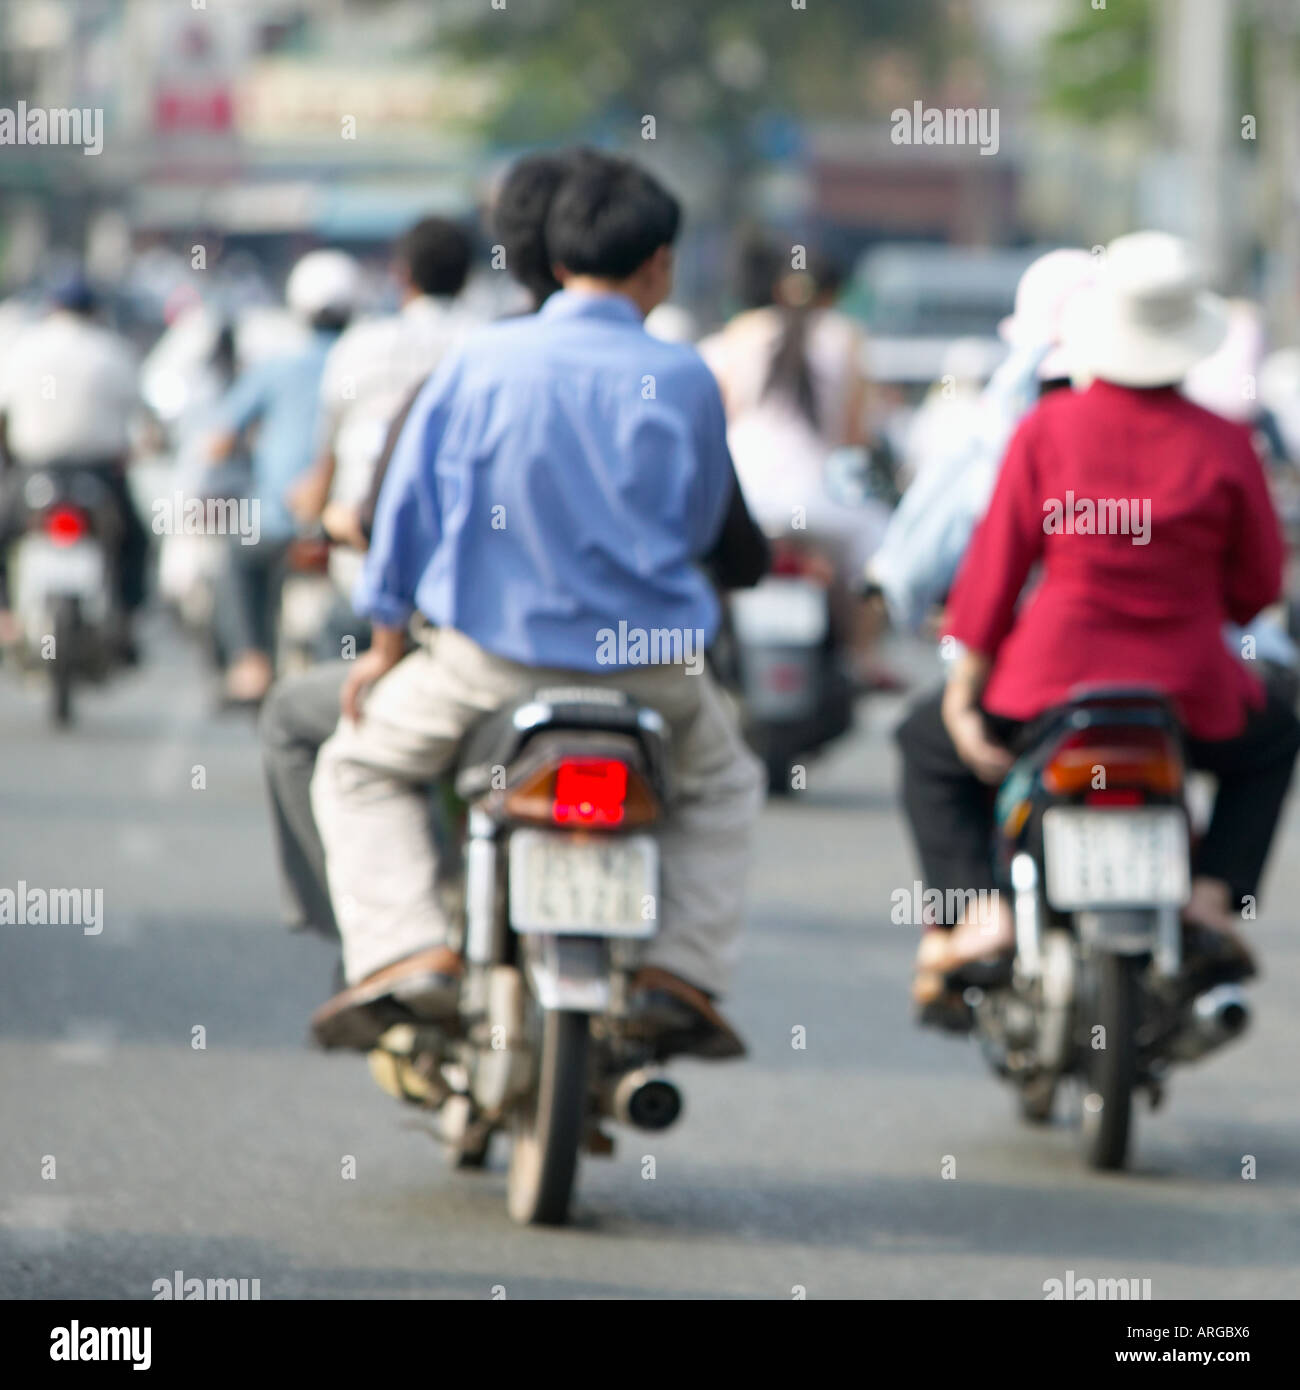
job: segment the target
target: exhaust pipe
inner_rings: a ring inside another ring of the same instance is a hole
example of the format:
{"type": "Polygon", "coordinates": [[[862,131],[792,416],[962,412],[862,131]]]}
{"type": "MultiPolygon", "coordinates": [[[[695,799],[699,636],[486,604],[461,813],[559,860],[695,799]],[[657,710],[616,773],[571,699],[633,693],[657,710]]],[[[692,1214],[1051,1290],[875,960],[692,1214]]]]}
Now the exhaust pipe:
{"type": "Polygon", "coordinates": [[[1250,1010],[1242,991],[1236,985],[1220,985],[1199,996],[1193,1001],[1185,1026],[1175,1039],[1170,1053],[1182,1062],[1196,1060],[1241,1035],[1250,1022],[1250,1010]]]}
{"type": "Polygon", "coordinates": [[[653,1131],[666,1129],[678,1119],[682,1108],[682,1097],[676,1086],[657,1072],[645,1068],[624,1074],[614,1087],[611,1099],[611,1111],[615,1119],[640,1129],[653,1131]]]}

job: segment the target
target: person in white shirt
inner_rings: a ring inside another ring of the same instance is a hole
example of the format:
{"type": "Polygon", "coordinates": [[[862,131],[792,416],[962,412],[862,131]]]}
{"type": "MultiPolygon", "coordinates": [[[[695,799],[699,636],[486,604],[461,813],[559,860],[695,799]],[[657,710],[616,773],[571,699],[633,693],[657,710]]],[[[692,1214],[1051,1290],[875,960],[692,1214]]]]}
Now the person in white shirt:
{"type": "MultiPolygon", "coordinates": [[[[126,615],[143,603],[148,537],[132,501],[124,473],[132,450],[132,429],[142,414],[137,361],[128,341],[95,321],[98,301],[90,284],[78,272],[57,285],[50,314],[21,332],[7,355],[0,379],[0,453],[7,476],[0,505],[0,533],[6,538],[19,519],[23,474],[29,469],[75,467],[97,472],[110,489],[123,521],[115,573],[118,597],[126,615]]],[[[123,650],[130,655],[130,638],[123,630],[123,650]]]]}
{"type": "Polygon", "coordinates": [[[396,314],[359,320],[344,331],[328,357],[321,385],[322,454],[313,471],[291,495],[291,504],[301,523],[318,519],[336,544],[330,555],[330,572],[347,612],[341,628],[364,628],[352,615],[349,597],[363,561],[366,540],[360,525],[360,514],[389,425],[413,392],[476,320],[455,303],[467,280],[472,256],[471,237],[457,222],[430,216],[415,224],[396,244],[392,270],[400,288],[401,308],[396,314]]]}
{"type": "Polygon", "coordinates": [[[130,452],[130,429],[140,407],[137,361],[126,340],[93,320],[97,301],[88,283],[79,277],[71,277],[57,288],[53,311],[24,332],[8,359],[4,379],[0,383],[0,404],[5,414],[7,453],[21,467],[124,459],[130,452]]]}

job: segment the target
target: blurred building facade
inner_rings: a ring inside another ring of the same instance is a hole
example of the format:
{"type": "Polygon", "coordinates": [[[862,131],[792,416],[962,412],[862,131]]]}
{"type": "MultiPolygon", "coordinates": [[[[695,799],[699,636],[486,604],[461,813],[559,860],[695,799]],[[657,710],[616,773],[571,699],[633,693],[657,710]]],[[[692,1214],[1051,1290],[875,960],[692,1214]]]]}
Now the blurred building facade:
{"type": "MultiPolygon", "coordinates": [[[[681,118],[664,120],[654,144],[642,143],[636,55],[576,125],[537,126],[537,140],[591,139],[641,152],[683,192],[689,215],[682,274],[688,293],[716,294],[721,253],[740,218],[820,241],[849,260],[882,243],[927,241],[972,246],[1102,242],[1140,223],[1168,227],[1198,241],[1224,289],[1263,291],[1283,336],[1300,335],[1300,7],[1295,0],[1110,0],[1096,7],[1069,0],[916,0],[934,26],[959,36],[937,64],[915,29],[874,38],[851,56],[852,89],[822,103],[815,86],[784,108],[767,96],[763,73],[772,56],[734,27],[701,70],[733,88],[731,110],[752,108],[742,147],[690,119],[689,83],[678,84],[681,118]],[[999,147],[991,158],[968,146],[893,143],[891,113],[919,101],[928,108],[984,108],[998,113],[999,147]],[[1100,95],[1090,106],[1078,96],[1091,82],[1100,95]],[[1073,105],[1059,101],[1063,66],[1073,105]]],[[[504,57],[469,56],[459,37],[500,18],[476,0],[8,0],[0,10],[0,103],[103,110],[104,152],[92,158],[75,149],[0,146],[0,278],[9,288],[29,282],[54,251],[93,255],[103,265],[153,237],[181,248],[197,235],[236,240],[273,260],[312,240],[380,241],[424,211],[472,212],[488,171],[525,143],[524,133],[504,138],[492,120],[514,83],[534,25],[598,0],[540,0],[504,57]]]]}

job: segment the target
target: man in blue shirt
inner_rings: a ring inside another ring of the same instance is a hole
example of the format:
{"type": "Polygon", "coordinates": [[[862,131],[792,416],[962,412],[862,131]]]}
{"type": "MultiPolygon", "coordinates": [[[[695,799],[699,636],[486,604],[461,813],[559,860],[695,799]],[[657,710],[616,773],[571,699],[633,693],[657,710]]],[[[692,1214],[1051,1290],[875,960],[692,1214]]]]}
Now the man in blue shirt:
{"type": "MultiPolygon", "coordinates": [[[[653,179],[626,161],[589,154],[568,177],[549,210],[545,241],[562,288],[537,315],[494,325],[470,337],[434,374],[408,415],[381,493],[357,607],[371,618],[375,638],[344,684],[340,728],[321,750],[312,791],[350,986],[316,1012],[313,1029],[324,1046],[372,1047],[390,1019],[393,1000],[429,1019],[454,1011],[460,965],[433,889],[436,867],[422,788],[451,769],[461,737],[482,715],[547,683],[609,684],[660,710],[672,729],[676,795],[657,831],[661,849],[660,933],[649,943],[633,995],[699,1055],[738,1056],[744,1047],[711,1002],[724,990],[738,940],[748,839],[762,802],[763,776],[702,663],[720,613],[701,567],[741,509],[714,377],[692,348],[652,339],[641,320],[669,294],[679,206],[653,179]],[[403,657],[407,625],[417,612],[424,621],[417,650],[403,657]]],[[[755,582],[763,561],[739,581],[755,582]]]]}

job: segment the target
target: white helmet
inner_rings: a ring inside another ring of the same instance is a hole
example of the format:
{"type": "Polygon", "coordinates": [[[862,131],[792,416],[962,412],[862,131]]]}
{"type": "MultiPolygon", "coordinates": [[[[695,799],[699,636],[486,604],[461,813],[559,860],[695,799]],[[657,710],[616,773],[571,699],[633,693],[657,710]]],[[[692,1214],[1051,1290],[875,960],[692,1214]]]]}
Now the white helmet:
{"type": "Polygon", "coordinates": [[[360,295],[361,273],[357,262],[348,254],[335,250],[319,250],[306,254],[293,268],[286,285],[286,301],[293,311],[308,320],[327,312],[346,317],[354,311],[360,295]]]}

